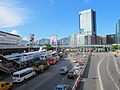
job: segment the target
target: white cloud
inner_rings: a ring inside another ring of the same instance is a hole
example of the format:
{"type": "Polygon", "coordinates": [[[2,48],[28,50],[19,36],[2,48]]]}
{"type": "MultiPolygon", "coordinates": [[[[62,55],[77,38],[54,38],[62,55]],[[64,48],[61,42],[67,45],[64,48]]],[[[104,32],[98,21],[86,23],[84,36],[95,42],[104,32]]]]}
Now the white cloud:
{"type": "Polygon", "coordinates": [[[21,38],[23,39],[21,40],[28,40],[26,36],[25,36],[21,38]]]}
{"type": "MultiPolygon", "coordinates": [[[[12,30],[10,33],[12,34],[19,35],[21,36],[17,30],[12,30]]],[[[23,35],[22,40],[28,40],[28,39],[25,35],[24,37],[23,35]]]]}
{"type": "Polygon", "coordinates": [[[12,34],[19,35],[17,30],[12,30],[10,33],[12,34]]]}
{"type": "Polygon", "coordinates": [[[21,8],[20,5],[19,7],[17,3],[14,2],[18,0],[12,0],[14,1],[8,0],[0,0],[0,27],[2,28],[9,27],[13,27],[21,25],[23,25],[26,18],[26,11],[28,11],[24,8],[21,8]]]}

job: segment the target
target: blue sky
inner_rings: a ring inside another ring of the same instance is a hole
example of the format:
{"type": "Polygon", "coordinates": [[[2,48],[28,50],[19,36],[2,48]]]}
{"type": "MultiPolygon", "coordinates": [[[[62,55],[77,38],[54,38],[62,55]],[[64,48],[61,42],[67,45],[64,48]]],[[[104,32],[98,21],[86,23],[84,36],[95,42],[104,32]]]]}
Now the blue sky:
{"type": "Polygon", "coordinates": [[[51,36],[50,35],[54,34],[58,35],[59,38],[66,37],[79,31],[79,11],[82,11],[88,9],[92,9],[96,11],[97,18],[96,16],[97,24],[97,34],[103,36],[104,36],[107,34],[115,33],[115,25],[118,19],[120,19],[120,0],[0,0],[0,29],[3,31],[5,31],[18,34],[22,36],[25,39],[29,39],[29,34],[35,34],[35,38],[36,40],[42,38],[48,38],[51,36]]]}

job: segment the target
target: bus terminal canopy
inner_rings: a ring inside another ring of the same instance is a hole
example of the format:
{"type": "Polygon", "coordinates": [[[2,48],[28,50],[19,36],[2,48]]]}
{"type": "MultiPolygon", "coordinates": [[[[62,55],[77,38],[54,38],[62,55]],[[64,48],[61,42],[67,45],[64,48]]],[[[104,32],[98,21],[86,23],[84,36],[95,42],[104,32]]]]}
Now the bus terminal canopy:
{"type": "Polygon", "coordinates": [[[43,48],[47,46],[27,46],[27,48],[38,48],[43,47],[43,48]]]}
{"type": "MultiPolygon", "coordinates": [[[[96,47],[110,47],[112,45],[61,45],[58,47],[64,48],[70,48],[68,47],[73,48],[78,48],[76,47],[80,48],[84,48],[87,47],[85,48],[96,47]]],[[[51,46],[53,47],[57,47],[58,46],[51,46]]]]}

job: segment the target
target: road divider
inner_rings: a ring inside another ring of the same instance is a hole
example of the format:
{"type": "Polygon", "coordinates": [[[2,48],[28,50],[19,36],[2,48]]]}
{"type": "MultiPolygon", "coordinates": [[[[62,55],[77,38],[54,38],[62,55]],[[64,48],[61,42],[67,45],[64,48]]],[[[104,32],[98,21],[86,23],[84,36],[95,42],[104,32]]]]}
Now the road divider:
{"type": "MultiPolygon", "coordinates": [[[[72,88],[72,90],[76,90],[80,81],[82,80],[82,76],[84,72],[87,65],[89,58],[90,60],[90,55],[86,56],[85,56],[83,60],[81,61],[85,64],[81,67],[80,72],[72,88]]],[[[80,62],[80,64],[81,64],[81,63],[80,62]]]]}

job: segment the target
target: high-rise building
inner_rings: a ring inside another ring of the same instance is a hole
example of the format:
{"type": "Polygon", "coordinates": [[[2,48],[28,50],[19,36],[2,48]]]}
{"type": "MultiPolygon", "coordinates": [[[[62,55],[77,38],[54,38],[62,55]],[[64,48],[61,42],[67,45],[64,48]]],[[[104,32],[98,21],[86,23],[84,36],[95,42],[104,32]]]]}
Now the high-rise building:
{"type": "Polygon", "coordinates": [[[120,20],[118,20],[116,26],[116,43],[119,44],[120,44],[120,20]]]}
{"type": "Polygon", "coordinates": [[[91,9],[87,9],[89,10],[86,10],[79,12],[79,20],[80,18],[79,22],[80,24],[79,23],[80,30],[84,30],[82,31],[86,34],[84,35],[96,35],[96,12],[91,9]]]}
{"type": "Polygon", "coordinates": [[[96,12],[91,9],[87,9],[89,10],[86,10],[79,12],[79,27],[81,31],[82,29],[82,32],[79,32],[73,35],[71,35],[70,40],[70,45],[78,45],[76,46],[81,45],[91,45],[96,44],[97,40],[96,42],[97,38],[96,40],[96,12]]]}
{"type": "Polygon", "coordinates": [[[116,41],[116,34],[109,34],[111,35],[106,35],[106,38],[107,44],[115,44],[116,43],[115,39],[116,41]]]}

